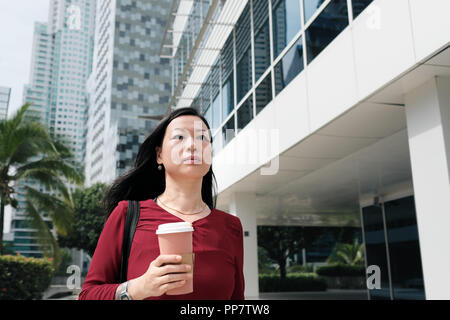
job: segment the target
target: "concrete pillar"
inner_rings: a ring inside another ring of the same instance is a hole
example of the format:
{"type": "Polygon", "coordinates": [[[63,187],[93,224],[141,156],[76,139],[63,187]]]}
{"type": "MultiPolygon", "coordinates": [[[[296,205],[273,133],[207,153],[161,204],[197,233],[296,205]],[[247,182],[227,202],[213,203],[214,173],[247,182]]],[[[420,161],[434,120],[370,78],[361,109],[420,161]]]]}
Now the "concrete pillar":
{"type": "Polygon", "coordinates": [[[417,220],[426,298],[427,300],[444,299],[450,299],[450,249],[450,159],[450,78],[435,77],[424,84],[405,95],[407,126],[415,199],[417,220]]]}
{"type": "Polygon", "coordinates": [[[246,299],[255,299],[259,297],[258,266],[257,230],[255,205],[256,201],[256,196],[252,193],[234,193],[229,204],[229,213],[238,217],[241,221],[244,233],[244,267],[245,289],[244,295],[246,299]]]}

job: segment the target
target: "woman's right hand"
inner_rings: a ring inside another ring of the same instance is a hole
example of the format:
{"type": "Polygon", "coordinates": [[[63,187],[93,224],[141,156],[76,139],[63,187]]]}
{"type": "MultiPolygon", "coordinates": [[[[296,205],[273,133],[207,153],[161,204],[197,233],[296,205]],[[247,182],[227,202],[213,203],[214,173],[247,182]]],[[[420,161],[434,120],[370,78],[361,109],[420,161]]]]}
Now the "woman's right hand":
{"type": "Polygon", "coordinates": [[[180,264],[181,260],[181,256],[175,255],[159,255],[156,259],[151,262],[147,271],[140,277],[130,280],[128,286],[129,286],[128,291],[133,300],[141,300],[150,297],[162,296],[166,291],[183,286],[188,279],[192,279],[192,274],[189,273],[191,266],[184,264],[180,264]]]}

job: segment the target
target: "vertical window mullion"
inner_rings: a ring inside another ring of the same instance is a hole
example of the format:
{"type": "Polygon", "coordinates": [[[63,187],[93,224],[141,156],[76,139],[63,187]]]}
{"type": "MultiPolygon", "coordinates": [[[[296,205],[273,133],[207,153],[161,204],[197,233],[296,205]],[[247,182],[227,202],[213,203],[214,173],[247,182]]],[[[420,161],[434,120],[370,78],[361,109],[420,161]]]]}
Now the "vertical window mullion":
{"type": "Polygon", "coordinates": [[[386,247],[386,255],[388,271],[389,282],[390,290],[390,297],[392,301],[393,299],[393,292],[392,283],[391,266],[390,262],[389,241],[387,233],[387,227],[385,213],[385,204],[384,199],[381,204],[383,225],[385,239],[386,247]]]}
{"type": "Polygon", "coordinates": [[[353,19],[353,13],[352,0],[347,0],[348,14],[349,22],[349,26],[352,23],[353,19]]]}

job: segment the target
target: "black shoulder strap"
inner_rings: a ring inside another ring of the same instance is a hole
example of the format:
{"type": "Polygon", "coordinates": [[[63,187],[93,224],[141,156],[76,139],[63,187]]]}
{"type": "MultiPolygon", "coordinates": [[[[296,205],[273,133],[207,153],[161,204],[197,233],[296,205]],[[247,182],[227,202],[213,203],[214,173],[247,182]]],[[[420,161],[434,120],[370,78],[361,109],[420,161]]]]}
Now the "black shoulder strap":
{"type": "Polygon", "coordinates": [[[140,209],[140,205],[139,201],[129,200],[127,213],[124,230],[123,239],[122,253],[120,271],[119,276],[119,280],[121,284],[127,280],[128,259],[130,254],[132,242],[136,228],[139,219],[140,209]]]}

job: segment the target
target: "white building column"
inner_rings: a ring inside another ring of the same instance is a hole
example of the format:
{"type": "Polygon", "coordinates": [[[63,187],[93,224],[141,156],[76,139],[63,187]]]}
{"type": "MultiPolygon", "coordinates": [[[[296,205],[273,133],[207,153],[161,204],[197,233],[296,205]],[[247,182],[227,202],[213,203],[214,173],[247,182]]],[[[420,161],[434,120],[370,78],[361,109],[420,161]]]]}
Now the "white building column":
{"type": "Polygon", "coordinates": [[[256,197],[254,193],[234,193],[229,204],[229,213],[238,217],[242,223],[244,234],[244,260],[245,296],[246,299],[254,299],[259,297],[258,263],[257,232],[256,216],[255,205],[256,197]]]}
{"type": "Polygon", "coordinates": [[[450,253],[449,249],[450,243],[450,94],[450,78],[436,77],[405,95],[407,126],[416,209],[426,300],[445,299],[450,299],[450,253]]]}

